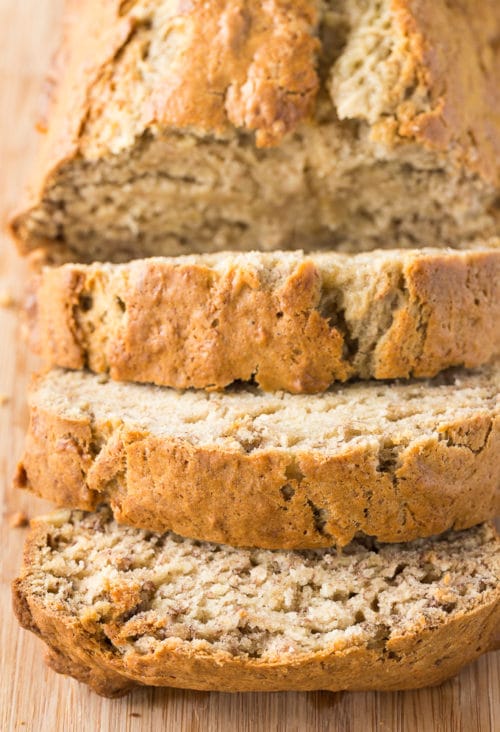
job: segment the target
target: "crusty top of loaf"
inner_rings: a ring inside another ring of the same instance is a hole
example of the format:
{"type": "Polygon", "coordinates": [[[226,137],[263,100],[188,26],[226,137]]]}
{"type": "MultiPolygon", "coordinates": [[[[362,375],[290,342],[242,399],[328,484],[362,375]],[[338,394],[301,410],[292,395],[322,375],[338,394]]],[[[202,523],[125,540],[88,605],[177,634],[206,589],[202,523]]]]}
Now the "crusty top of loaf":
{"type": "Polygon", "coordinates": [[[274,145],[309,117],[319,115],[325,98],[338,118],[368,122],[375,139],[393,146],[399,140],[413,140],[435,150],[447,152],[491,182],[497,180],[500,149],[500,93],[497,82],[500,65],[500,50],[496,41],[500,27],[500,7],[495,0],[466,0],[452,6],[444,0],[302,0],[292,3],[287,0],[242,3],[238,0],[128,0],[89,0],[83,4],[69,0],[61,78],[46,148],[53,165],[78,153],[91,159],[122,150],[143,134],[187,129],[198,135],[230,135],[234,129],[254,133],[257,146],[274,145]]]}

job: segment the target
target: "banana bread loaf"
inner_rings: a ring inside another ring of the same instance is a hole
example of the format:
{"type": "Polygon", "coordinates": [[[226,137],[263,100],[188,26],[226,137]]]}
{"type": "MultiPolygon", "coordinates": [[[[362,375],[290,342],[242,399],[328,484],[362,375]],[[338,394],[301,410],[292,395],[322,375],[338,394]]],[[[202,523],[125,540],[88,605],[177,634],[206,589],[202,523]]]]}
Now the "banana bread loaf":
{"type": "Polygon", "coordinates": [[[76,261],[113,260],[204,251],[336,247],[348,250],[424,246],[459,246],[475,237],[499,232],[498,198],[500,147],[500,5],[497,0],[461,0],[312,0],[252,2],[208,0],[174,3],[163,0],[69,0],[66,28],[57,74],[59,78],[30,200],[14,220],[13,229],[24,252],[41,247],[49,257],[76,261]]]}

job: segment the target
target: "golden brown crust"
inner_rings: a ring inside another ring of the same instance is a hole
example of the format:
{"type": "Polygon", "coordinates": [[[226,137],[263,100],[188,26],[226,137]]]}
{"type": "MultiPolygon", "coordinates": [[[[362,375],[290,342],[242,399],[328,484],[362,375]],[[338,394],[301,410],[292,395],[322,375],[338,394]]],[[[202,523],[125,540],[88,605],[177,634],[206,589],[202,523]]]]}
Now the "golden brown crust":
{"type": "Polygon", "coordinates": [[[393,8],[402,32],[407,38],[415,64],[409,74],[417,85],[427,87],[430,104],[427,110],[417,110],[411,102],[401,102],[392,121],[382,121],[380,131],[386,124],[402,138],[411,138],[444,152],[451,151],[458,163],[478,173],[486,179],[498,184],[500,168],[500,93],[497,80],[500,69],[500,52],[497,41],[500,18],[500,9],[496,0],[486,0],[478,4],[475,0],[466,0],[458,5],[434,0],[392,0],[393,8]]]}
{"type": "Polygon", "coordinates": [[[25,548],[25,570],[13,586],[15,611],[22,626],[38,634],[50,648],[49,662],[57,672],[73,675],[104,696],[118,696],[136,685],[146,685],[224,691],[337,690],[389,690],[417,688],[440,683],[456,673],[464,666],[494,647],[494,637],[500,621],[500,605],[498,592],[494,593],[480,606],[470,611],[458,613],[450,620],[435,627],[417,626],[400,637],[394,637],[372,648],[360,646],[305,654],[298,659],[272,662],[233,656],[221,651],[194,650],[190,645],[174,639],[154,653],[143,655],[134,652],[122,655],[110,646],[105,646],[76,618],[68,617],[63,608],[58,612],[49,612],[30,590],[28,577],[31,550],[46,540],[47,527],[41,522],[37,522],[31,532],[25,548]]]}
{"type": "Polygon", "coordinates": [[[332,371],[344,380],[350,376],[349,366],[342,361],[342,338],[338,331],[330,328],[317,309],[320,292],[319,275],[311,262],[306,261],[296,269],[277,291],[262,284],[251,269],[234,267],[220,274],[203,265],[186,265],[152,260],[131,265],[129,276],[117,279],[118,288],[109,299],[110,326],[101,330],[102,340],[90,342],[82,328],[81,305],[92,299],[94,292],[111,294],[112,285],[104,272],[89,273],[77,266],[45,271],[38,299],[40,311],[40,337],[45,363],[80,369],[86,365],[98,372],[109,372],[114,379],[148,382],[178,387],[221,388],[238,379],[249,381],[255,373],[258,383],[266,389],[286,388],[292,391],[320,391],[330,384],[332,371]]]}
{"type": "Polygon", "coordinates": [[[208,132],[221,132],[230,124],[243,130],[256,131],[256,146],[267,146],[279,143],[286,133],[296,128],[299,122],[311,114],[319,82],[315,68],[315,56],[320,44],[312,34],[317,22],[316,2],[312,0],[270,0],[264,3],[243,3],[239,0],[194,0],[179,5],[177,20],[182,32],[189,36],[189,41],[184,47],[181,62],[167,69],[167,74],[153,94],[145,127],[156,124],[170,128],[193,128],[208,132]]]}
{"type": "Polygon", "coordinates": [[[487,251],[418,253],[395,251],[390,258],[372,259],[370,278],[356,270],[367,266],[366,257],[334,260],[334,268],[353,271],[328,284],[328,267],[311,257],[296,255],[289,270],[277,279],[275,260],[258,259],[260,270],[249,260],[228,258],[224,269],[216,269],[203,261],[179,264],[175,259],[155,259],[132,262],[127,268],[91,267],[72,265],[44,271],[38,291],[38,336],[46,365],[77,369],[85,366],[119,380],[147,382],[179,388],[220,389],[236,380],[255,380],[263,389],[305,393],[322,392],[332,383],[355,377],[383,379],[432,376],[451,366],[479,367],[500,352],[500,251],[487,251]],[[348,309],[346,298],[354,292],[358,300],[348,309]],[[362,334],[368,331],[375,333],[368,345],[362,334]],[[335,295],[336,304],[328,307],[329,292],[335,295]]]}
{"type": "Polygon", "coordinates": [[[101,503],[109,503],[118,522],[158,531],[170,529],[183,536],[233,545],[272,548],[303,548],[347,544],[359,530],[386,542],[406,541],[443,532],[449,528],[467,528],[495,516],[500,505],[498,478],[500,471],[500,417],[480,410],[476,417],[462,417],[412,441],[398,453],[398,466],[384,462],[378,442],[369,441],[364,445],[339,447],[335,454],[267,448],[253,453],[236,452],[221,445],[206,448],[176,437],[161,437],[120,424],[107,424],[105,445],[90,415],[70,420],[34,405],[24,455],[15,479],[17,487],[25,488],[61,506],[91,510],[101,503]]]}

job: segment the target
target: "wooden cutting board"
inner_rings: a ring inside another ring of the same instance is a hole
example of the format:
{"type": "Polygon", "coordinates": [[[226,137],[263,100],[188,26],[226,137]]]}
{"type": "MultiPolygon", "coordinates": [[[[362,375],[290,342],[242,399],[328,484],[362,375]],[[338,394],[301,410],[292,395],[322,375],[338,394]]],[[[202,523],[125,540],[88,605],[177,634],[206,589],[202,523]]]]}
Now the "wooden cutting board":
{"type": "MultiPolygon", "coordinates": [[[[403,693],[284,693],[235,695],[168,690],[140,690],[121,700],[103,700],[72,679],[60,677],[43,665],[44,646],[34,636],[18,629],[10,607],[10,583],[20,564],[25,529],[11,528],[8,521],[16,511],[24,510],[30,517],[47,509],[47,504],[12,490],[10,480],[21,452],[27,420],[25,398],[29,372],[36,366],[21,337],[22,327],[19,308],[26,273],[7,236],[0,232],[0,458],[2,502],[1,600],[2,604],[1,642],[0,731],[75,732],[162,730],[167,732],[286,731],[331,730],[340,732],[399,731],[486,732],[500,729],[500,653],[490,654],[439,688],[403,693]],[[14,306],[8,304],[9,294],[15,299],[14,306]]],[[[43,75],[57,39],[62,0],[0,0],[0,217],[3,225],[8,211],[15,206],[32,163],[36,141],[34,126],[43,75]]]]}

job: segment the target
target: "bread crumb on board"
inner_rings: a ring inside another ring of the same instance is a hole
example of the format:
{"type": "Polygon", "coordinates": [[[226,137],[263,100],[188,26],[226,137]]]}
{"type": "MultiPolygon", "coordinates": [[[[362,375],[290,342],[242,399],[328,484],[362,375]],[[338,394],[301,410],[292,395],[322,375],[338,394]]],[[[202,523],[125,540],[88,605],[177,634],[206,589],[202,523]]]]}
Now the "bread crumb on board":
{"type": "Polygon", "coordinates": [[[12,308],[16,306],[17,302],[11,291],[7,288],[0,288],[0,308],[12,308]]]}
{"type": "Polygon", "coordinates": [[[2,406],[6,405],[9,401],[10,398],[9,397],[7,394],[3,393],[0,392],[0,406],[2,406]]]}
{"type": "Polygon", "coordinates": [[[29,518],[24,511],[18,511],[11,514],[9,518],[9,524],[11,528],[23,528],[29,525],[29,518]]]}

